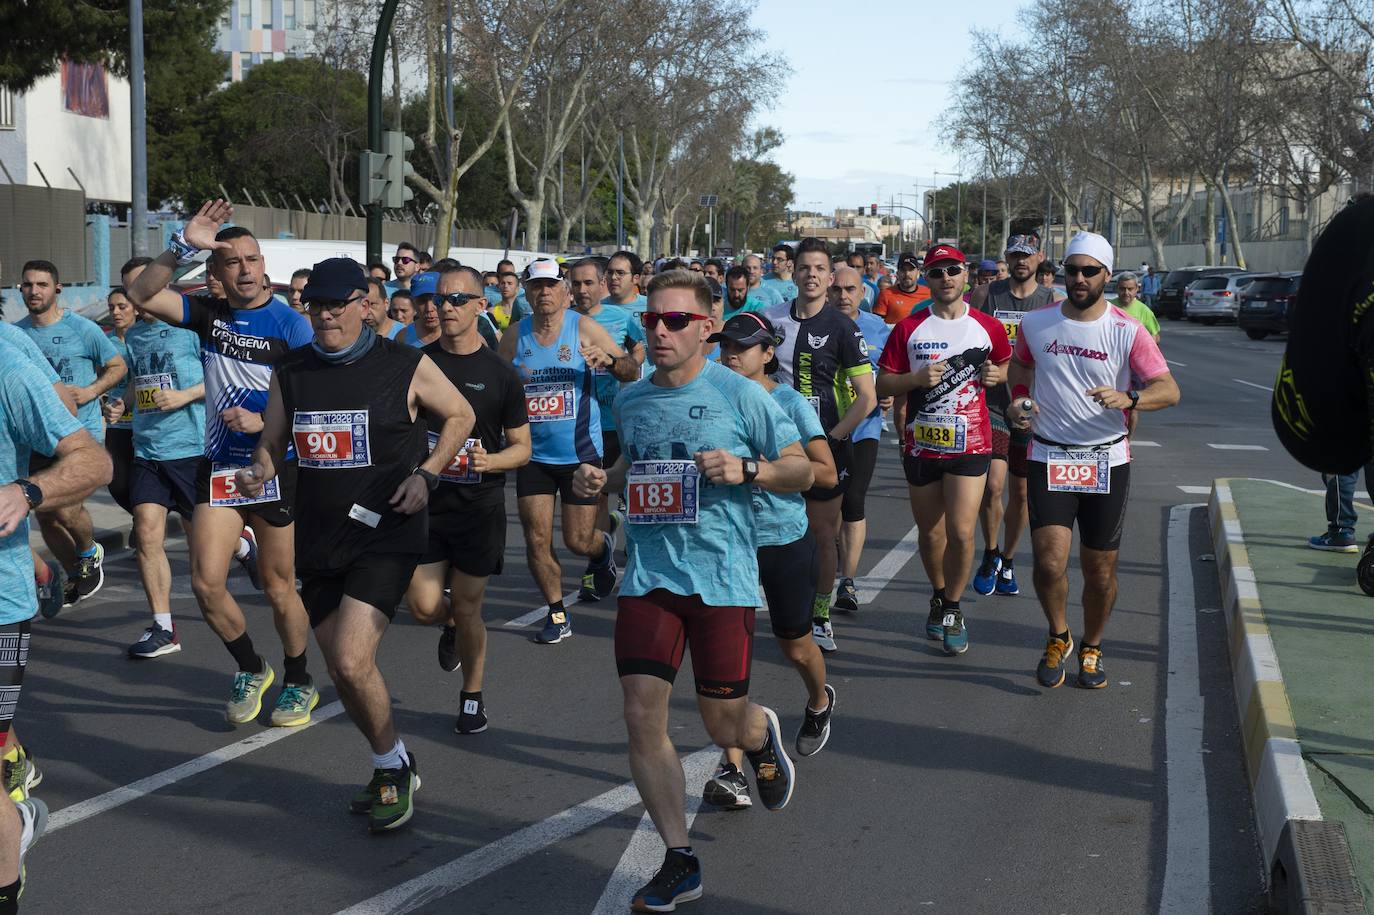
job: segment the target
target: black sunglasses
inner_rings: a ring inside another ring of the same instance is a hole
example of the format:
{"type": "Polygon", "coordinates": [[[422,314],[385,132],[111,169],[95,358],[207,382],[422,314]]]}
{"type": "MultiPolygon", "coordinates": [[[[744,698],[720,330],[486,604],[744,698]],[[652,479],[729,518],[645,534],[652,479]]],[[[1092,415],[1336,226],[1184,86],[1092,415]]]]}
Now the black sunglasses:
{"type": "Polygon", "coordinates": [[[643,325],[647,330],[653,331],[661,321],[670,331],[677,332],[683,330],[695,321],[707,321],[711,320],[710,316],[693,313],[679,312],[666,312],[662,313],[650,312],[643,312],[640,317],[643,325]]]}
{"type": "Polygon", "coordinates": [[[1100,266],[1078,266],[1066,264],[1063,266],[1066,276],[1076,276],[1081,275],[1087,278],[1093,278],[1107,268],[1100,266]]]}
{"type": "Polygon", "coordinates": [[[439,294],[434,294],[433,299],[436,308],[440,308],[447,303],[459,308],[474,299],[483,298],[485,296],[458,292],[459,293],[439,294]]]}
{"type": "Polygon", "coordinates": [[[952,264],[946,267],[934,267],[926,268],[925,272],[925,276],[929,278],[950,277],[957,277],[965,271],[965,265],[961,264],[952,264]]]}

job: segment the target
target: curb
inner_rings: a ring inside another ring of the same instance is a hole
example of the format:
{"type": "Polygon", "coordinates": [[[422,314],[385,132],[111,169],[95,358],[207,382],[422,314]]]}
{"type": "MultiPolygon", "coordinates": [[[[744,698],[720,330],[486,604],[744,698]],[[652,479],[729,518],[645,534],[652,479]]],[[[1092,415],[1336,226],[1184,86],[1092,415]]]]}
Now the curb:
{"type": "Polygon", "coordinates": [[[1365,912],[1363,899],[1354,876],[1342,824],[1324,820],[1303,760],[1289,701],[1231,492],[1231,479],[1215,480],[1207,507],[1221,593],[1222,608],[1228,628],[1230,665],[1241,727],[1244,752],[1263,858],[1270,885],[1271,901],[1279,911],[1365,912]]]}

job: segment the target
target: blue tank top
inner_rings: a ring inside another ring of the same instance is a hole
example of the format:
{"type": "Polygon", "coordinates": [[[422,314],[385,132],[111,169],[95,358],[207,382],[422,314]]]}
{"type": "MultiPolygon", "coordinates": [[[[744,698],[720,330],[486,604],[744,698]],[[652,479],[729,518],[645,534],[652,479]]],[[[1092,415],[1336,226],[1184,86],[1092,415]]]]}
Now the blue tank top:
{"type": "Polygon", "coordinates": [[[534,337],[532,317],[523,318],[518,325],[518,338],[514,363],[521,376],[531,432],[533,462],[560,465],[600,461],[602,454],[600,407],[595,393],[594,374],[581,354],[579,331],[581,316],[571,309],[564,312],[560,335],[552,345],[542,347],[534,337]]]}

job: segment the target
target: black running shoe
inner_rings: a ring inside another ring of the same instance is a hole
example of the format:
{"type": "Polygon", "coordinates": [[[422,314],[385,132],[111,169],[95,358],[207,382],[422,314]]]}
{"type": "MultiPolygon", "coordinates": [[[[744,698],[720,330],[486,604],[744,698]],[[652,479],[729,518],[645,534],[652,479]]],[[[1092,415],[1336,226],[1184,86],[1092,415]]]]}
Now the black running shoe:
{"type": "Polygon", "coordinates": [[[97,541],[94,545],[95,553],[90,556],[78,556],[74,577],[78,594],[78,600],[84,600],[97,592],[103,584],[103,561],[105,554],[104,547],[97,541]]]}
{"type": "Polygon", "coordinates": [[[700,863],[696,857],[669,850],[665,854],[664,863],[651,881],[635,893],[631,905],[631,910],[637,912],[673,912],[678,903],[699,899],[702,894],[702,887],[700,863]]]}
{"type": "Polygon", "coordinates": [[[737,810],[746,809],[752,806],[752,799],[750,795],[748,781],[740,770],[731,763],[721,762],[714,775],[704,785],[702,798],[705,803],[727,810],[737,810]]]}
{"type": "Polygon", "coordinates": [[[484,731],[489,727],[483,700],[479,699],[464,699],[460,711],[455,727],[455,733],[462,735],[476,734],[484,731]]]}
{"type": "Polygon", "coordinates": [[[831,608],[837,613],[853,614],[858,612],[859,608],[857,591],[853,580],[849,578],[843,578],[839,585],[831,608]]]}
{"type": "Polygon", "coordinates": [[[439,666],[446,672],[453,672],[459,669],[461,662],[456,639],[456,627],[452,625],[444,625],[442,629],[437,649],[439,666]]]}
{"type": "Polygon", "coordinates": [[[790,800],[795,782],[795,770],[781,743],[780,728],[776,714],[769,708],[763,707],[767,728],[767,739],[761,750],[745,753],[754,770],[756,786],[762,802],[770,810],[781,810],[790,800]]]}
{"type": "Polygon", "coordinates": [[[795,740],[796,752],[802,757],[809,757],[818,753],[826,744],[830,735],[830,722],[836,701],[835,690],[827,683],[824,688],[828,698],[828,705],[822,712],[813,712],[808,706],[805,710],[804,720],[795,740]]]}

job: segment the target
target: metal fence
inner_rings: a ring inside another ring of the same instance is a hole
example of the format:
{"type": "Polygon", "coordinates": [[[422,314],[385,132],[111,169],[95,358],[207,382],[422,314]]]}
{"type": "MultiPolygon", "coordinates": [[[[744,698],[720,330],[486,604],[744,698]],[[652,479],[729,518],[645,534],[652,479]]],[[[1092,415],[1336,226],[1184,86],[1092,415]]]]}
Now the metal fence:
{"type": "Polygon", "coordinates": [[[18,285],[23,262],[34,259],[44,259],[56,264],[62,283],[83,283],[91,280],[94,269],[87,241],[85,196],[81,191],[0,183],[0,287],[18,285]]]}
{"type": "MultiPolygon", "coordinates": [[[[234,204],[234,223],[246,227],[258,238],[296,238],[301,239],[366,241],[366,222],[364,218],[282,208],[234,204]]],[[[392,244],[408,241],[426,249],[434,248],[437,225],[383,220],[383,241],[392,244]]],[[[503,243],[498,232],[485,229],[457,229],[453,246],[462,247],[501,248],[503,243]]]]}

